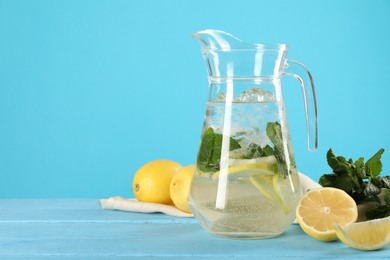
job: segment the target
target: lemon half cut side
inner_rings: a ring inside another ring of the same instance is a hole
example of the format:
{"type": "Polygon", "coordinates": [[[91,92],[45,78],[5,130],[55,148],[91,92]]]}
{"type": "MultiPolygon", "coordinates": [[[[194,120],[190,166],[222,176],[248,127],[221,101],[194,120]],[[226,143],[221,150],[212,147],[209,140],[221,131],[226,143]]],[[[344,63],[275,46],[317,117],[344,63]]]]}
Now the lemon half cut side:
{"type": "Polygon", "coordinates": [[[323,241],[332,241],[338,239],[334,227],[337,224],[344,225],[354,223],[357,219],[358,213],[356,204],[352,197],[342,190],[328,187],[326,188],[319,188],[308,191],[301,199],[298,204],[296,211],[296,218],[303,231],[314,238],[323,241]]]}

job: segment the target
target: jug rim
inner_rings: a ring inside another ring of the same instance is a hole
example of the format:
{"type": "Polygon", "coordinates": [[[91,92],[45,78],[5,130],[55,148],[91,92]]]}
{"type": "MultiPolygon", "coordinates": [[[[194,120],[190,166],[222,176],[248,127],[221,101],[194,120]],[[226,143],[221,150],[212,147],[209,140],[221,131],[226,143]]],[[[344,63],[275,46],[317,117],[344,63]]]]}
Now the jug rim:
{"type": "Polygon", "coordinates": [[[253,47],[247,47],[243,48],[241,47],[237,48],[221,47],[209,47],[203,46],[202,48],[203,50],[222,51],[226,52],[227,51],[231,52],[250,51],[285,51],[288,49],[288,45],[286,44],[253,44],[253,47]]]}
{"type": "Polygon", "coordinates": [[[264,43],[266,44],[244,42],[233,35],[222,30],[206,29],[207,30],[198,31],[192,34],[192,38],[194,38],[202,42],[202,50],[223,51],[228,51],[232,52],[239,51],[255,51],[253,50],[260,51],[285,51],[289,48],[287,44],[279,43],[264,43]],[[205,33],[208,34],[211,33],[218,33],[227,35],[236,40],[240,43],[240,46],[233,46],[229,44],[221,46],[210,45],[200,36],[205,33]]]}

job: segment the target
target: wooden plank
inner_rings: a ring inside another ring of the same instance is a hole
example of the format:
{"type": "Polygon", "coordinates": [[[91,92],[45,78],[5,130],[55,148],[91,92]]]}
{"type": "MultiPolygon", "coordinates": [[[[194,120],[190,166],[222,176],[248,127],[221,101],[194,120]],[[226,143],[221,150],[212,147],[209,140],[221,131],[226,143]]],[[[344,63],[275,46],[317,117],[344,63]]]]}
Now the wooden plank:
{"type": "Polygon", "coordinates": [[[336,258],[351,259],[375,259],[388,258],[389,249],[372,252],[363,252],[349,248],[340,242],[327,243],[314,240],[302,232],[299,226],[293,224],[284,235],[275,238],[262,240],[234,240],[220,238],[207,234],[194,219],[173,218],[162,214],[141,214],[102,210],[96,200],[56,200],[8,201],[0,200],[0,259],[114,259],[127,259],[132,257],[146,259],[154,258],[183,259],[226,259],[230,258],[245,259],[315,259],[319,258],[332,259],[336,258]]]}
{"type": "Polygon", "coordinates": [[[99,199],[0,199],[0,221],[5,222],[43,222],[47,221],[54,222],[109,222],[113,221],[120,222],[147,223],[155,222],[158,223],[196,223],[195,218],[177,218],[161,214],[145,214],[124,212],[120,211],[106,210],[101,209],[99,199]]]}
{"type": "Polygon", "coordinates": [[[317,248],[313,247],[313,243],[307,244],[307,239],[295,226],[282,237],[265,240],[258,240],[242,241],[217,238],[209,235],[196,224],[177,224],[155,223],[136,224],[132,223],[78,223],[60,222],[49,223],[37,222],[25,223],[5,223],[0,226],[0,252],[6,256],[16,256],[21,254],[29,256],[44,255],[51,255],[56,256],[60,255],[73,256],[81,255],[98,256],[107,256],[111,255],[140,257],[145,256],[206,256],[230,257],[253,256],[267,256],[267,258],[279,258],[287,255],[298,248],[301,250],[298,256],[303,257],[302,253],[311,256],[317,256],[317,248]]]}

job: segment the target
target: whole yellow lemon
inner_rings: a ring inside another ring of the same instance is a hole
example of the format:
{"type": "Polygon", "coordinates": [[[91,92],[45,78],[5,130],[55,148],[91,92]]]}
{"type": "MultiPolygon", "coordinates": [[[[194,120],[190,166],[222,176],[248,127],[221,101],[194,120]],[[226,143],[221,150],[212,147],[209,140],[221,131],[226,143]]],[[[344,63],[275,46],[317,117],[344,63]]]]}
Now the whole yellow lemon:
{"type": "Polygon", "coordinates": [[[170,195],[173,202],[176,207],[181,210],[187,212],[191,213],[191,211],[188,205],[188,197],[190,188],[195,167],[194,165],[188,165],[188,166],[181,168],[173,177],[170,184],[170,195]]]}
{"type": "Polygon", "coordinates": [[[178,170],[182,168],[182,165],[174,161],[168,160],[154,160],[144,165],[135,173],[133,181],[133,190],[134,194],[139,201],[145,202],[149,202],[165,204],[172,204],[172,201],[170,197],[170,183],[174,175],[178,170]]]}

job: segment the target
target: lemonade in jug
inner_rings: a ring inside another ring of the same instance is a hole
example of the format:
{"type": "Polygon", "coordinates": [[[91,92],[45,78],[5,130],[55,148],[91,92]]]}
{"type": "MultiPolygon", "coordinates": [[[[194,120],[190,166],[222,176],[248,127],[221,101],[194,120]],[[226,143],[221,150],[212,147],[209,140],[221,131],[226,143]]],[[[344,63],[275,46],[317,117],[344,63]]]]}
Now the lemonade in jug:
{"type": "Polygon", "coordinates": [[[290,139],[281,86],[281,76],[286,75],[293,76],[301,83],[304,95],[309,142],[309,150],[317,149],[317,110],[314,87],[310,72],[301,63],[285,59],[287,46],[283,44],[269,45],[246,43],[223,31],[207,30],[194,33],[194,37],[202,43],[202,53],[208,69],[210,91],[194,175],[189,196],[189,205],[196,218],[209,233],[220,236],[241,239],[256,239],[277,236],[284,232],[295,218],[295,209],[301,195],[301,190],[290,139]],[[302,77],[293,71],[298,69],[305,72],[302,77]]]}

